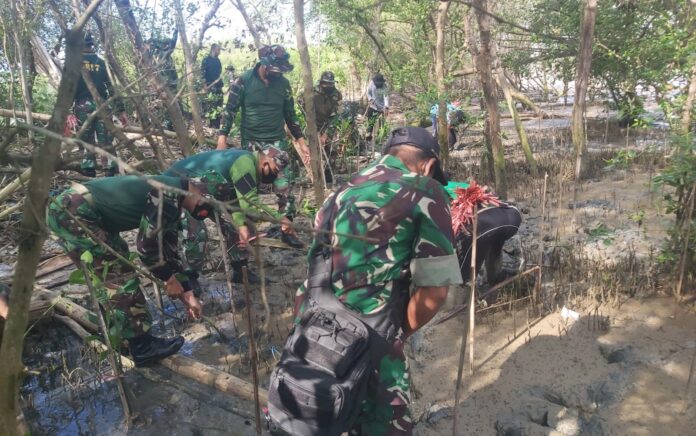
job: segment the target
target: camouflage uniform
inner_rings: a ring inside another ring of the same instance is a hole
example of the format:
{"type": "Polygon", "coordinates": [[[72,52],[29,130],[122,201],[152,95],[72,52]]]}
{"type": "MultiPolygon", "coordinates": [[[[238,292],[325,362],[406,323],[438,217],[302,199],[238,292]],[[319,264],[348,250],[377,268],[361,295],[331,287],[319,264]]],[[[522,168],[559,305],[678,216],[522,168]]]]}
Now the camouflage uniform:
{"type": "MultiPolygon", "coordinates": [[[[146,42],[149,46],[148,52],[152,60],[153,65],[165,81],[173,98],[178,92],[178,77],[172,55],[175,48],[178,36],[178,30],[175,30],[174,34],[171,39],[163,38],[162,39],[152,38],[146,42]]],[[[173,126],[169,113],[164,102],[158,101],[156,104],[156,111],[161,119],[164,120],[164,128],[171,130],[173,126]]],[[[179,104],[175,97],[173,104],[179,104]]]]}
{"type": "MultiPolygon", "coordinates": [[[[112,85],[106,70],[106,63],[92,51],[87,49],[82,56],[83,68],[89,75],[101,98],[106,100],[115,94],[112,85]]],[[[80,76],[74,99],[73,111],[79,122],[81,127],[88,118],[96,109],[97,105],[83,78],[80,76]]],[[[102,120],[97,117],[91,123],[79,139],[85,142],[101,147],[110,153],[115,155],[115,149],[112,144],[113,138],[106,129],[102,120]]],[[[81,169],[91,172],[96,171],[97,167],[96,153],[86,150],[81,165],[81,169]]],[[[102,165],[107,173],[112,175],[118,172],[118,164],[110,159],[102,158],[102,165]]],[[[121,100],[117,99],[114,104],[118,112],[122,112],[124,108],[121,100]]]]}
{"type": "Polygon", "coordinates": [[[296,214],[295,198],[292,191],[299,168],[300,160],[287,138],[285,131],[286,125],[295,140],[304,136],[295,111],[293,94],[289,81],[283,76],[270,78],[267,85],[258,74],[259,63],[254,68],[243,73],[230,87],[227,102],[223,113],[219,135],[228,135],[230,131],[237,112],[241,109],[241,138],[242,148],[251,151],[260,151],[272,146],[288,153],[292,160],[291,168],[286,168],[284,177],[278,177],[272,185],[278,198],[278,209],[291,219],[296,214]]]}
{"type": "MultiPolygon", "coordinates": [[[[239,211],[231,213],[232,225],[221,219],[221,225],[227,243],[231,262],[244,262],[248,260],[248,252],[239,248],[239,236],[236,228],[246,225],[248,220],[246,213],[258,216],[267,216],[273,219],[282,218],[282,213],[277,213],[259,202],[257,189],[258,181],[258,158],[256,153],[240,150],[218,150],[200,153],[177,162],[163,173],[167,175],[186,177],[195,177],[212,170],[223,177],[226,183],[235,189],[230,194],[230,198],[238,202],[239,211]]],[[[182,219],[182,230],[181,239],[184,253],[183,257],[187,272],[192,271],[201,271],[204,264],[208,237],[205,224],[190,216],[189,212],[184,212],[182,219]]],[[[278,172],[278,178],[285,180],[284,171],[278,172]]]]}
{"type": "MultiPolygon", "coordinates": [[[[332,239],[332,285],[334,293],[349,309],[364,315],[376,314],[391,309],[388,304],[400,291],[407,300],[408,290],[397,284],[406,281],[417,286],[443,286],[462,282],[454,249],[449,208],[444,189],[435,180],[410,172],[398,158],[387,155],[356,175],[326,201],[317,215],[315,227],[334,232],[332,239]],[[361,235],[376,242],[353,238],[349,235],[361,235]]],[[[362,412],[352,433],[370,435],[411,434],[412,422],[408,407],[410,400],[408,367],[401,340],[397,338],[385,338],[389,345],[373,351],[375,371],[362,412]]],[[[316,237],[309,251],[310,261],[322,247],[316,237]]],[[[304,296],[307,281],[298,290],[298,296],[304,296]]]]}
{"type": "MultiPolygon", "coordinates": [[[[69,188],[50,202],[47,215],[47,224],[50,230],[59,238],[58,242],[74,263],[79,267],[81,254],[88,250],[93,256],[93,265],[99,270],[108,262],[110,263],[109,276],[111,280],[125,272],[131,270],[128,266],[121,264],[114,255],[93,239],[88,234],[66,211],[70,212],[74,216],[100,241],[106,244],[128,259],[129,254],[128,245],[118,234],[105,230],[101,215],[97,212],[91,202],[91,195],[83,188],[80,193],[76,188],[69,188]]],[[[139,289],[135,292],[128,293],[109,285],[107,290],[111,307],[106,309],[116,309],[122,311],[125,317],[129,322],[129,329],[125,330],[124,339],[141,335],[149,330],[151,323],[151,319],[146,307],[146,302],[143,294],[139,289]]]]}

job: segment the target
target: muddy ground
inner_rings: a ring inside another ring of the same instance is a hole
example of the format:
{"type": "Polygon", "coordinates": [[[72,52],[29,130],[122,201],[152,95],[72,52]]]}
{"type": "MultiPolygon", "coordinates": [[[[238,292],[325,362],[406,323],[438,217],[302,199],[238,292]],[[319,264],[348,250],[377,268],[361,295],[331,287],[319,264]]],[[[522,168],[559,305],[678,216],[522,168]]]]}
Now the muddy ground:
{"type": "MultiPolygon", "coordinates": [[[[413,413],[419,435],[451,434],[453,413],[458,415],[458,434],[495,435],[666,434],[689,435],[696,426],[696,388],[688,396],[693,404],[682,414],[690,359],[696,347],[696,313],[693,306],[679,306],[663,295],[668,283],[660,274],[656,259],[672,217],[663,213],[662,191],[650,181],[666,158],[666,133],[657,128],[628,133],[609,122],[600,108],[590,110],[589,137],[593,160],[590,180],[581,185],[573,202],[571,147],[567,125],[568,108],[553,108],[559,119],[525,121],[542,173],[538,178],[528,174],[510,121],[504,121],[510,180],[510,197],[523,212],[524,221],[518,237],[506,248],[505,265],[509,272],[538,264],[543,245],[544,276],[539,305],[511,304],[480,315],[475,334],[475,373],[465,371],[459,408],[452,410],[463,321],[463,315],[436,326],[432,323],[413,338],[408,349],[413,381],[413,413]],[[638,151],[638,156],[628,166],[607,170],[605,161],[627,146],[638,151]],[[578,313],[579,320],[564,318],[559,314],[564,306],[578,313]],[[549,173],[542,217],[543,172],[549,173]]],[[[102,357],[89,354],[67,328],[54,322],[42,322],[29,333],[25,364],[34,372],[22,387],[22,403],[33,434],[115,434],[152,435],[253,434],[252,405],[180,377],[161,367],[127,374],[126,381],[138,418],[129,429],[124,428],[114,383],[101,376],[108,369],[102,357]]],[[[205,280],[205,311],[220,331],[204,323],[185,323],[182,307],[167,300],[164,316],[151,304],[157,334],[182,333],[188,341],[181,353],[250,381],[248,338],[240,303],[233,313],[216,244],[212,243],[205,280]]],[[[267,323],[260,291],[255,289],[252,299],[259,345],[261,384],[267,387],[269,375],[290,326],[292,298],[306,271],[303,251],[261,248],[264,275],[272,281],[265,290],[272,317],[267,323]]],[[[481,181],[481,130],[470,129],[461,136],[450,170],[459,181],[472,175],[481,181]]],[[[498,295],[498,303],[519,298],[529,292],[533,284],[526,280],[521,286],[509,287],[498,295]]],[[[77,285],[56,287],[79,301],[84,301],[84,289],[77,285]]],[[[451,290],[446,311],[465,299],[464,287],[451,290]]],[[[11,264],[16,248],[8,241],[0,249],[4,263],[11,264]]],[[[55,243],[49,240],[45,247],[45,257],[60,253],[55,243]]],[[[233,299],[243,301],[241,287],[235,287],[233,299]]],[[[4,236],[17,224],[12,221],[4,224],[4,236]]],[[[309,218],[300,217],[297,223],[308,227],[309,218]]],[[[305,187],[301,195],[311,199],[311,190],[305,187]]],[[[480,292],[488,286],[481,281],[480,292]]],[[[270,194],[263,201],[273,202],[270,194]]]]}

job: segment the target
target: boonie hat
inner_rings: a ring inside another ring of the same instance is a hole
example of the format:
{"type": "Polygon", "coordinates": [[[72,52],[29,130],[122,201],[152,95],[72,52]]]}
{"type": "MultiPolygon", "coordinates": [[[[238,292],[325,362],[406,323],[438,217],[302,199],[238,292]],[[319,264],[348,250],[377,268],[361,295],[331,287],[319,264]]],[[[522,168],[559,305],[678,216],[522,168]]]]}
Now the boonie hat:
{"type": "Polygon", "coordinates": [[[334,74],[332,71],[325,71],[321,74],[320,81],[321,82],[334,84],[335,83],[335,79],[334,74]]]}
{"type": "Polygon", "coordinates": [[[408,126],[392,130],[383,148],[383,154],[386,154],[390,148],[400,145],[410,145],[418,148],[424,151],[429,155],[437,160],[432,178],[438,181],[443,185],[447,185],[448,181],[441,167],[440,160],[440,147],[437,141],[426,129],[418,127],[408,126]]]}

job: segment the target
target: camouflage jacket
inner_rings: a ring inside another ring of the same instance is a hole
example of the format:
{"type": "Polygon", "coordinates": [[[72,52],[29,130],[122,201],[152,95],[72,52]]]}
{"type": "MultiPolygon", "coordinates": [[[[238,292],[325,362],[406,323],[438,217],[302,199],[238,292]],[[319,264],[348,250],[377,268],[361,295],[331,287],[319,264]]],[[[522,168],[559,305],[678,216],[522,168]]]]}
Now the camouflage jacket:
{"type": "MultiPolygon", "coordinates": [[[[313,100],[316,114],[317,128],[320,129],[327,127],[328,125],[338,114],[340,102],[342,101],[342,96],[341,92],[334,88],[332,92],[328,92],[322,89],[320,85],[313,88],[313,100]]],[[[302,108],[306,112],[303,96],[301,94],[298,101],[302,108]]]]}
{"type": "Polygon", "coordinates": [[[178,243],[178,233],[181,228],[182,196],[170,191],[161,191],[153,188],[147,195],[146,202],[143,212],[136,241],[137,251],[143,263],[151,273],[161,280],[166,281],[174,274],[186,290],[191,290],[179,256],[178,243]],[[160,212],[160,202],[161,204],[161,221],[158,219],[160,212]]]}
{"type": "MultiPolygon", "coordinates": [[[[352,177],[350,181],[325,201],[315,220],[315,228],[332,231],[332,284],[334,293],[346,306],[363,314],[379,312],[388,300],[396,279],[410,279],[415,286],[441,286],[463,283],[454,247],[449,204],[443,187],[430,177],[420,176],[408,170],[398,158],[387,155],[352,177]]],[[[323,245],[315,238],[309,252],[310,261],[323,245]]],[[[306,281],[298,290],[298,294],[305,293],[306,281]]]]}
{"type": "Polygon", "coordinates": [[[258,71],[259,63],[254,68],[243,73],[231,86],[223,114],[219,135],[228,135],[232,127],[237,112],[241,107],[241,142],[250,141],[271,142],[286,139],[285,128],[286,124],[295,140],[304,137],[295,111],[293,93],[288,79],[283,76],[270,78],[267,85],[260,77],[258,71]]]}

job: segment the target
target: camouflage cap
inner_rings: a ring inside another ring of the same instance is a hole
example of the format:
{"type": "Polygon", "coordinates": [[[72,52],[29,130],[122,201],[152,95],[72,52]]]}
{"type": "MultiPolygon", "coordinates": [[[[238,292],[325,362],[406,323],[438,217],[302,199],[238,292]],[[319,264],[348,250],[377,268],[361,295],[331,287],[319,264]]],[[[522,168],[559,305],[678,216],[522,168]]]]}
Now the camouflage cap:
{"type": "Polygon", "coordinates": [[[270,146],[261,151],[263,154],[273,159],[278,167],[279,171],[283,171],[289,164],[290,160],[288,153],[277,148],[276,147],[270,146]]]}
{"type": "Polygon", "coordinates": [[[229,201],[232,197],[232,185],[221,175],[213,170],[207,170],[198,177],[189,179],[189,183],[197,187],[205,195],[211,196],[219,201],[229,201]]]}
{"type": "Polygon", "coordinates": [[[289,55],[283,46],[276,44],[273,45],[261,47],[258,51],[259,60],[261,64],[266,66],[269,71],[280,73],[286,73],[292,71],[295,67],[289,63],[289,55]]]}
{"type": "Polygon", "coordinates": [[[335,77],[333,72],[331,71],[325,71],[321,74],[320,81],[320,82],[334,84],[335,82],[335,77]]]}

